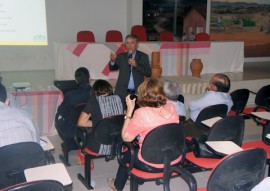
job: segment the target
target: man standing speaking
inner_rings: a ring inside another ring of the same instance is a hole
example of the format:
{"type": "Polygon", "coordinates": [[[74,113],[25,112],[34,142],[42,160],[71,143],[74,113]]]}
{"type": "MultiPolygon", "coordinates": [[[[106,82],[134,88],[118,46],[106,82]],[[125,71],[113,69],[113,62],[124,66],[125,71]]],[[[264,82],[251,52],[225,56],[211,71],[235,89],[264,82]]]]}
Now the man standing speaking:
{"type": "Polygon", "coordinates": [[[115,70],[119,70],[119,74],[115,89],[114,94],[118,95],[122,98],[125,98],[129,94],[133,95],[137,93],[137,89],[140,84],[144,81],[144,76],[149,77],[151,76],[151,69],[148,55],[138,50],[137,51],[138,45],[138,39],[136,35],[128,34],[125,39],[125,44],[127,52],[116,55],[115,53],[111,53],[110,56],[111,61],[109,63],[109,67],[111,71],[115,70]]]}

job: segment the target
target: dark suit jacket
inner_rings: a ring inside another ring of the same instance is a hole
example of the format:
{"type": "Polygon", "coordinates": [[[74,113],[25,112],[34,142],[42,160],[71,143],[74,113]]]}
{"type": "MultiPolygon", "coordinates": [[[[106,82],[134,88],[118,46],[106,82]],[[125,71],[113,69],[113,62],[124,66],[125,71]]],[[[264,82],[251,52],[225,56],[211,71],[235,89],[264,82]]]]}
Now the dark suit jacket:
{"type": "MultiPolygon", "coordinates": [[[[119,74],[115,89],[114,94],[118,95],[123,98],[125,98],[127,94],[127,90],[128,84],[130,77],[130,66],[128,63],[128,53],[126,52],[118,55],[117,56],[114,66],[109,63],[110,70],[119,70],[119,74]]],[[[138,50],[136,52],[135,59],[137,66],[135,69],[134,66],[132,71],[134,82],[136,93],[138,87],[144,80],[144,76],[149,77],[151,76],[151,69],[148,55],[138,50]]]]}
{"type": "Polygon", "coordinates": [[[55,126],[57,130],[58,134],[63,140],[67,140],[68,139],[71,141],[70,144],[73,144],[74,147],[76,147],[76,144],[74,140],[74,136],[75,130],[74,125],[70,122],[69,117],[72,110],[76,105],[87,102],[90,96],[90,93],[91,87],[88,83],[84,85],[80,85],[78,89],[69,91],[64,95],[64,99],[62,103],[58,106],[57,112],[55,116],[55,126]]]}
{"type": "Polygon", "coordinates": [[[88,84],[83,85],[79,86],[79,88],[75,90],[71,90],[67,92],[66,93],[63,101],[59,106],[57,110],[57,113],[61,115],[63,117],[68,117],[70,112],[73,108],[76,105],[87,102],[90,96],[90,94],[91,86],[88,84]]]}

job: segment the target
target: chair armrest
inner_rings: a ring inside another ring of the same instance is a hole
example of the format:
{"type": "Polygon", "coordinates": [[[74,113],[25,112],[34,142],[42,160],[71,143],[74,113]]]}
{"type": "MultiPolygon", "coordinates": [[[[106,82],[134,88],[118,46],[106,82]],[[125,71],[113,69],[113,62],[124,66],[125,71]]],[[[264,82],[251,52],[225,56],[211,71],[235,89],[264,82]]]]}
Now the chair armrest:
{"type": "Polygon", "coordinates": [[[178,166],[175,166],[171,167],[171,173],[176,172],[181,175],[180,177],[188,184],[190,191],[197,191],[197,183],[194,177],[190,172],[183,168],[178,166]]]}
{"type": "Polygon", "coordinates": [[[128,173],[129,172],[133,169],[135,158],[136,153],[137,155],[136,148],[133,143],[129,142],[124,142],[120,144],[117,147],[117,159],[119,163],[119,165],[120,165],[127,169],[128,173]],[[122,155],[126,152],[130,152],[130,161],[128,165],[124,163],[122,155]]]}
{"type": "MultiPolygon", "coordinates": [[[[257,125],[261,125],[264,126],[266,125],[266,121],[268,120],[262,119],[254,115],[250,114],[250,116],[257,125]]],[[[258,110],[262,110],[269,111],[269,108],[268,108],[264,106],[256,106],[253,111],[253,112],[257,112],[258,110]]]]}
{"type": "Polygon", "coordinates": [[[87,135],[91,132],[92,128],[91,127],[87,127],[77,126],[74,137],[75,142],[80,150],[82,150],[86,147],[87,139],[87,135]]]}

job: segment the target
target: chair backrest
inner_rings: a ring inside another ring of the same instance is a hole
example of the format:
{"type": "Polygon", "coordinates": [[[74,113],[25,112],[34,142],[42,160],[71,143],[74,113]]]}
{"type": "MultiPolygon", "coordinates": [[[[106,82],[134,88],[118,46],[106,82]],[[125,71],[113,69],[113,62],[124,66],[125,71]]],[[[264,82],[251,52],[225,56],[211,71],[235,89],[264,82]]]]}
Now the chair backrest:
{"type": "Polygon", "coordinates": [[[223,159],[213,170],[209,178],[207,185],[207,191],[245,191],[250,190],[261,181],[264,177],[266,165],[266,154],[264,150],[259,148],[254,149],[246,150],[227,156],[223,159]]]}
{"type": "Polygon", "coordinates": [[[78,89],[79,87],[78,82],[77,84],[76,80],[55,80],[54,82],[54,86],[55,86],[62,91],[63,95],[67,92],[71,90],[78,89]]]}
{"type": "Polygon", "coordinates": [[[220,120],[213,125],[210,129],[208,136],[207,141],[231,141],[241,147],[242,145],[244,134],[244,130],[245,124],[244,120],[242,116],[229,116],[220,120]]]}
{"type": "Polygon", "coordinates": [[[91,31],[79,31],[77,34],[77,42],[95,42],[95,38],[93,32],[91,31]]]}
{"type": "Polygon", "coordinates": [[[164,164],[165,158],[165,157],[169,156],[171,162],[172,161],[173,161],[179,157],[183,152],[185,148],[185,138],[183,128],[183,124],[173,123],[168,124],[162,125],[156,128],[149,132],[147,136],[146,136],[142,145],[141,151],[143,159],[146,161],[150,163],[157,164],[164,164]]]}
{"type": "Polygon", "coordinates": [[[205,33],[197,33],[195,37],[195,41],[210,41],[210,37],[209,34],[205,33]]]}
{"type": "Polygon", "coordinates": [[[123,126],[124,120],[124,115],[115,115],[113,116],[107,117],[103,119],[97,123],[94,129],[94,133],[95,141],[100,144],[109,145],[111,145],[119,142],[122,141],[121,135],[121,131],[123,126]]]}
{"type": "Polygon", "coordinates": [[[247,103],[249,96],[250,91],[247,89],[238,89],[230,93],[231,99],[232,97],[233,105],[231,108],[231,110],[236,112],[236,114],[242,113],[247,103]]]}
{"type": "Polygon", "coordinates": [[[160,31],[159,37],[159,41],[168,41],[173,42],[174,41],[173,34],[172,32],[168,31],[162,31],[161,33],[160,31]]]}
{"type": "Polygon", "coordinates": [[[144,26],[140,25],[135,25],[133,26],[132,26],[131,30],[131,34],[135,35],[137,36],[139,41],[141,42],[146,41],[148,41],[146,28],[144,26]]]}
{"type": "Polygon", "coordinates": [[[120,31],[116,30],[110,30],[106,32],[106,42],[123,42],[123,40],[122,33],[120,31]]]}
{"type": "Polygon", "coordinates": [[[1,166],[0,171],[0,189],[5,187],[19,183],[24,182],[24,170],[29,168],[46,165],[48,164],[48,160],[47,159],[44,151],[40,145],[38,143],[34,142],[22,142],[4,146],[0,148],[0,162],[1,166]]]}
{"type": "Polygon", "coordinates": [[[59,182],[54,180],[38,180],[40,181],[26,182],[19,184],[11,186],[0,191],[65,191],[65,189],[63,185],[59,182]]]}
{"type": "Polygon", "coordinates": [[[256,95],[255,100],[255,104],[258,106],[264,106],[268,108],[270,107],[270,85],[265,85],[267,86],[264,86],[260,89],[259,90],[257,94],[256,95]]]}
{"type": "Polygon", "coordinates": [[[195,122],[196,126],[199,128],[206,130],[210,129],[209,128],[202,124],[201,121],[215,117],[219,116],[223,118],[227,115],[228,110],[228,106],[225,104],[215,104],[217,105],[212,105],[207,107],[202,110],[201,111],[198,116],[195,122]]]}

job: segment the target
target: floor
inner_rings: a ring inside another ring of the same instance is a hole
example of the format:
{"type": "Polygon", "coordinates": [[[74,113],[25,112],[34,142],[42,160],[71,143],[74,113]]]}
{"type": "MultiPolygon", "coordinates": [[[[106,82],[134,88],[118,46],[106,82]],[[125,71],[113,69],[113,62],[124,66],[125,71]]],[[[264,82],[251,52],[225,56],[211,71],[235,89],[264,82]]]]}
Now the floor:
{"type": "MultiPolygon", "coordinates": [[[[108,191],[112,190],[107,186],[107,178],[111,177],[115,177],[118,166],[117,160],[107,162],[103,159],[95,159],[95,168],[92,173],[92,179],[95,181],[94,190],[99,191],[108,191]]],[[[270,72],[269,61],[264,63],[251,63],[245,64],[244,69],[243,78],[252,80],[255,79],[270,79],[270,72]],[[257,65],[260,64],[260,67],[257,65]]],[[[67,169],[73,181],[73,191],[85,191],[87,190],[77,178],[77,173],[83,173],[83,166],[77,164],[76,151],[71,151],[69,157],[70,155],[70,160],[71,166],[67,167],[67,169]]],[[[257,126],[252,120],[246,120],[244,139],[244,142],[252,140],[256,140],[260,139],[262,128],[257,126]]],[[[210,174],[210,171],[195,173],[193,174],[197,182],[198,187],[205,187],[210,174]]],[[[61,151],[60,147],[61,141],[57,134],[54,136],[50,136],[49,138],[55,147],[54,155],[56,162],[60,162],[59,155],[61,151]]],[[[171,185],[171,190],[189,190],[186,184],[181,178],[176,178],[171,180],[170,187],[171,185]]],[[[158,186],[153,182],[149,182],[140,186],[139,189],[140,191],[159,190],[163,190],[163,186],[158,186]]],[[[123,190],[128,191],[129,189],[129,181],[123,190]]]]}

